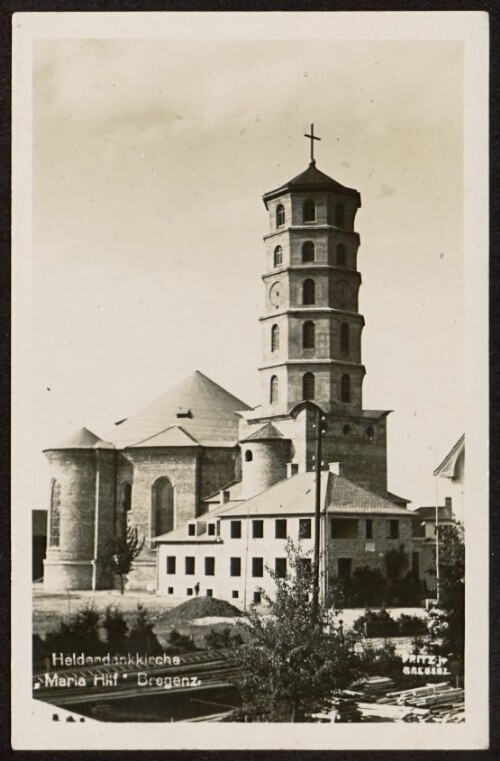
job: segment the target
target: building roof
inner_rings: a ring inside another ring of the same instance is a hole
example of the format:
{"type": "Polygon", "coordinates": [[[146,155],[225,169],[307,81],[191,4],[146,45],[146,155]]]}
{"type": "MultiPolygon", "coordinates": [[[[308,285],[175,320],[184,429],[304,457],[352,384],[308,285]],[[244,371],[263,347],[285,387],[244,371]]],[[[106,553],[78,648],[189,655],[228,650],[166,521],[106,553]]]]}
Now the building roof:
{"type": "MultiPolygon", "coordinates": [[[[436,513],[436,506],[423,506],[415,509],[413,512],[415,519],[423,521],[435,521],[436,513]]],[[[445,520],[449,521],[453,520],[453,513],[450,505],[440,505],[438,508],[438,520],[445,521],[445,520]]]]}
{"type": "Polygon", "coordinates": [[[101,439],[91,431],[84,427],[83,427],[59,444],[44,451],[59,450],[84,449],[112,449],[115,447],[109,442],[101,439]]]}
{"type": "Polygon", "coordinates": [[[108,436],[118,446],[123,447],[141,444],[144,447],[188,445],[187,438],[182,444],[178,432],[170,431],[174,427],[178,426],[186,437],[191,437],[193,443],[205,446],[236,446],[238,440],[239,412],[250,409],[247,405],[200,372],[197,371],[133,415],[117,424],[108,436]],[[174,438],[177,444],[168,443],[174,438]]]}
{"type": "Polygon", "coordinates": [[[250,441],[284,439],[284,436],[272,422],[269,422],[261,428],[242,439],[241,438],[241,443],[250,441]]]}
{"type": "Polygon", "coordinates": [[[318,169],[314,160],[309,163],[306,170],[302,172],[277,189],[270,191],[262,196],[267,209],[267,202],[272,199],[291,191],[328,191],[350,196],[355,197],[360,205],[360,196],[357,190],[342,185],[318,169]]]}
{"type": "Polygon", "coordinates": [[[456,477],[457,473],[457,467],[461,458],[465,453],[465,435],[462,435],[438,467],[434,472],[434,476],[452,478],[456,477]]]}
{"type": "MultiPolygon", "coordinates": [[[[272,516],[314,515],[315,506],[315,472],[307,472],[297,474],[276,484],[260,494],[234,505],[225,505],[201,516],[196,520],[203,521],[216,518],[224,519],[272,516]]],[[[331,515],[341,514],[354,516],[359,515],[379,515],[412,517],[412,512],[354,484],[342,476],[326,471],[322,473],[320,503],[322,513],[326,511],[331,515]]],[[[154,538],[158,542],[182,541],[197,542],[214,540],[204,533],[196,537],[188,537],[187,525],[174,531],[154,538]]]]}
{"type": "Polygon", "coordinates": [[[135,449],[140,448],[165,447],[192,447],[196,448],[200,445],[179,425],[174,425],[144,440],[131,445],[127,448],[135,449]]]}

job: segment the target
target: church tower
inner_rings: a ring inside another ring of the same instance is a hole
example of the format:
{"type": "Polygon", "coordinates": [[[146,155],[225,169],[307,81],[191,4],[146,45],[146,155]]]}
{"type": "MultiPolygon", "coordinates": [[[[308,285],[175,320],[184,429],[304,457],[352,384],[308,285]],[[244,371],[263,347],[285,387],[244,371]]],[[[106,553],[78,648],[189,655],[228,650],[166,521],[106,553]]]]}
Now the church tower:
{"type": "Polygon", "coordinates": [[[326,433],[323,445],[324,462],[341,462],[346,476],[366,488],[386,494],[386,411],[363,411],[362,389],[365,372],[361,357],[361,336],[365,321],[357,306],[361,278],[357,263],[360,238],[355,229],[355,216],[361,205],[360,192],[341,184],[318,169],[313,154],[314,140],[318,140],[311,124],[311,155],[309,164],[305,171],[262,197],[269,216],[269,232],[265,235],[266,263],[263,278],[265,290],[265,309],[261,319],[263,342],[263,361],[259,369],[261,380],[261,405],[244,418],[250,426],[270,420],[295,443],[291,466],[294,470],[311,470],[314,466],[316,408],[320,409],[326,419],[326,433]]]}
{"type": "Polygon", "coordinates": [[[353,412],[362,409],[362,386],[365,370],[361,362],[361,333],[365,321],[358,311],[358,292],[361,280],[357,267],[359,236],[354,230],[354,218],[361,203],[358,191],[343,186],[320,171],[312,157],[308,169],[284,185],[264,195],[264,202],[269,213],[270,232],[265,236],[267,267],[263,276],[266,292],[265,313],[262,318],[264,349],[261,369],[263,406],[268,407],[271,414],[283,414],[302,400],[314,400],[326,411],[353,412]]]}

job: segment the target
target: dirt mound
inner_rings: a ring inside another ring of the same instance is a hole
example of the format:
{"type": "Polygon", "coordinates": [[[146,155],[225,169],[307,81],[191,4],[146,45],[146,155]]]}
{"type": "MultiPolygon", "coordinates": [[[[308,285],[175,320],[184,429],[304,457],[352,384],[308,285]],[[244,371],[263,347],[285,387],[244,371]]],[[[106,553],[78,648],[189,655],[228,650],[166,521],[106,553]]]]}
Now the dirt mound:
{"type": "Polygon", "coordinates": [[[162,621],[188,621],[199,618],[214,617],[234,617],[242,615],[241,611],[230,603],[226,601],[211,597],[206,597],[202,596],[191,599],[184,602],[161,615],[162,621]]]}

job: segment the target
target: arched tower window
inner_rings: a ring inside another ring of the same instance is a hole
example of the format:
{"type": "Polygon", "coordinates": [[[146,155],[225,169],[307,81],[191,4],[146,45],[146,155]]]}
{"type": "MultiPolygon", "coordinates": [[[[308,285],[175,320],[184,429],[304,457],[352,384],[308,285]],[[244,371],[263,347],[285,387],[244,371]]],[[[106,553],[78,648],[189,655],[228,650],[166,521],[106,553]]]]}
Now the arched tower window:
{"type": "Polygon", "coordinates": [[[278,402],[278,380],[277,376],[272,376],[270,382],[270,403],[273,404],[278,402]]]}
{"type": "Polygon", "coordinates": [[[277,246],[274,250],[274,267],[277,267],[282,265],[283,259],[282,247],[281,246],[277,246]]]}
{"type": "Polygon", "coordinates": [[[342,202],[337,202],[335,206],[335,225],[338,226],[343,226],[344,224],[344,206],[342,202]]]}
{"type": "Polygon", "coordinates": [[[336,252],[336,261],[337,265],[344,266],[346,265],[346,251],[345,246],[342,242],[337,245],[336,252]]]}
{"type": "Polygon", "coordinates": [[[310,222],[315,221],[316,216],[315,211],[315,202],[311,199],[306,199],[303,204],[303,222],[310,222]]]}
{"type": "Polygon", "coordinates": [[[170,481],[167,477],[162,477],[156,481],[153,487],[153,498],[151,527],[152,537],[166,533],[173,530],[174,526],[174,489],[170,481]]]}
{"type": "Polygon", "coordinates": [[[350,402],[351,395],[350,386],[350,376],[346,374],[341,377],[341,401],[345,403],[350,402]]]}
{"type": "Polygon", "coordinates": [[[314,262],[315,258],[315,247],[313,241],[306,241],[302,246],[302,262],[305,263],[314,262]]]}
{"type": "Polygon", "coordinates": [[[61,488],[60,484],[55,478],[52,482],[50,509],[50,522],[49,545],[51,547],[60,547],[60,512],[61,496],[60,498],[61,488]]]}
{"type": "Polygon", "coordinates": [[[302,381],[303,389],[303,400],[313,400],[315,397],[315,377],[313,373],[308,372],[304,374],[302,381]]]}
{"type": "Polygon", "coordinates": [[[304,349],[311,349],[315,348],[315,326],[314,322],[310,321],[306,321],[303,325],[302,332],[302,345],[304,349]]]}
{"type": "Polygon", "coordinates": [[[312,279],[308,279],[304,281],[302,288],[302,301],[303,305],[310,305],[315,304],[315,283],[312,279]]]}
{"type": "Polygon", "coordinates": [[[340,345],[341,353],[347,355],[349,352],[349,341],[350,337],[349,332],[349,326],[346,322],[340,325],[340,345]]]}
{"type": "Polygon", "coordinates": [[[253,459],[253,454],[251,450],[246,450],[244,457],[245,461],[247,462],[251,462],[253,459]]]}
{"type": "Polygon", "coordinates": [[[285,210],[283,205],[282,204],[278,204],[276,208],[276,223],[277,227],[282,227],[285,223],[285,210]]]}
{"type": "Polygon", "coordinates": [[[274,352],[278,350],[279,348],[279,326],[275,324],[272,326],[271,333],[271,351],[274,352]]]}

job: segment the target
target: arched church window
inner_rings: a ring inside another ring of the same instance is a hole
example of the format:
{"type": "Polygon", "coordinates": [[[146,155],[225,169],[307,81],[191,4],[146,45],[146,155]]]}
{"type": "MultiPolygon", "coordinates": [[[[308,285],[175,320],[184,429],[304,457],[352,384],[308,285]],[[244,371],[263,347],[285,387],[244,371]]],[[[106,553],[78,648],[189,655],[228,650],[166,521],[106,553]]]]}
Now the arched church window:
{"type": "Polygon", "coordinates": [[[350,376],[346,374],[341,377],[341,401],[345,403],[350,402],[351,393],[350,388],[350,376]]]}
{"type": "Polygon", "coordinates": [[[303,204],[303,222],[310,222],[315,221],[316,216],[315,211],[315,202],[311,199],[306,199],[303,204]]]}
{"type": "Polygon", "coordinates": [[[312,279],[308,279],[304,281],[302,288],[302,305],[311,305],[315,304],[315,283],[312,279]]]}
{"type": "Polygon", "coordinates": [[[315,397],[315,377],[313,373],[308,372],[304,374],[302,381],[303,389],[303,400],[313,400],[315,397]]]}
{"type": "Polygon", "coordinates": [[[347,436],[348,435],[351,433],[351,426],[348,424],[347,424],[343,426],[343,434],[347,436]]]}
{"type": "Polygon", "coordinates": [[[271,333],[271,351],[274,352],[278,350],[279,348],[279,326],[275,324],[272,326],[271,333]]]}
{"type": "Polygon", "coordinates": [[[251,450],[246,450],[244,457],[246,462],[251,462],[253,459],[253,454],[251,450]]]}
{"type": "Polygon", "coordinates": [[[59,482],[55,478],[52,482],[51,492],[50,513],[49,544],[52,547],[60,547],[60,521],[61,487],[59,482]]]}
{"type": "Polygon", "coordinates": [[[278,380],[277,376],[272,376],[270,382],[270,403],[273,404],[278,402],[278,380]]]}
{"type": "Polygon", "coordinates": [[[124,513],[128,513],[131,509],[132,491],[132,487],[130,483],[123,484],[122,497],[122,508],[124,513]]]}
{"type": "Polygon", "coordinates": [[[283,259],[282,247],[281,246],[277,246],[274,250],[274,267],[277,267],[282,265],[283,259]]]}
{"type": "Polygon", "coordinates": [[[174,526],[174,488],[168,477],[162,477],[156,481],[153,487],[151,534],[152,537],[166,533],[173,530],[174,526]]]}
{"type": "Polygon", "coordinates": [[[349,325],[346,323],[342,323],[340,327],[340,345],[341,353],[345,355],[349,354],[349,341],[350,337],[349,332],[349,325]]]}
{"type": "Polygon", "coordinates": [[[342,202],[337,202],[335,206],[335,225],[338,226],[344,226],[344,206],[342,202]]]}
{"type": "Polygon", "coordinates": [[[375,431],[373,427],[372,426],[368,426],[366,429],[366,434],[369,441],[373,441],[375,435],[375,431]]]}
{"type": "Polygon", "coordinates": [[[336,252],[336,261],[337,265],[344,266],[346,266],[346,251],[345,246],[342,242],[337,245],[336,252]]]}
{"type": "Polygon", "coordinates": [[[276,223],[277,227],[282,227],[285,223],[285,210],[283,205],[282,204],[278,204],[276,208],[276,223]]]}
{"type": "Polygon", "coordinates": [[[306,321],[303,325],[302,332],[302,344],[304,349],[311,349],[315,348],[315,326],[314,322],[310,321],[306,321]]]}
{"type": "Polygon", "coordinates": [[[315,247],[313,241],[306,241],[302,246],[302,262],[305,263],[314,262],[315,258],[315,247]]]}

